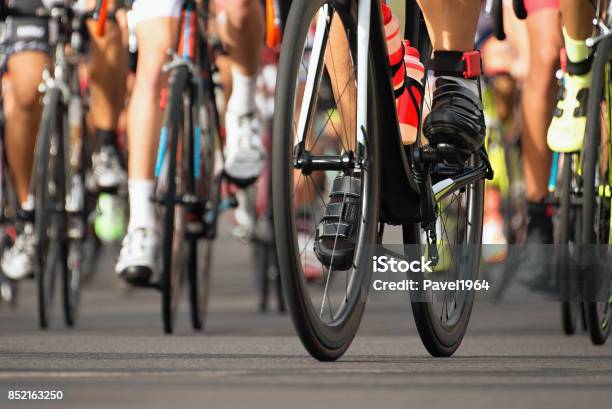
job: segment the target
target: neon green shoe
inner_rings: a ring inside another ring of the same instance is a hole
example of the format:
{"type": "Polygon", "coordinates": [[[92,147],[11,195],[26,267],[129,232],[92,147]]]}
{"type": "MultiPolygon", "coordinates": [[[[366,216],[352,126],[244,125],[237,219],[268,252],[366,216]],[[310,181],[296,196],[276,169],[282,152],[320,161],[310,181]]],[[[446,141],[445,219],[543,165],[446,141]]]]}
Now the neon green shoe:
{"type": "Polygon", "coordinates": [[[583,75],[571,75],[566,73],[563,77],[560,96],[547,136],[547,143],[551,150],[563,153],[580,151],[582,147],[586,128],[586,113],[589,87],[591,82],[591,72],[583,75]]]}
{"type": "Polygon", "coordinates": [[[126,230],[126,223],[125,212],[119,200],[115,197],[107,193],[101,193],[98,198],[96,217],[94,223],[94,230],[99,239],[104,242],[112,242],[121,240],[125,234],[126,230]]]}

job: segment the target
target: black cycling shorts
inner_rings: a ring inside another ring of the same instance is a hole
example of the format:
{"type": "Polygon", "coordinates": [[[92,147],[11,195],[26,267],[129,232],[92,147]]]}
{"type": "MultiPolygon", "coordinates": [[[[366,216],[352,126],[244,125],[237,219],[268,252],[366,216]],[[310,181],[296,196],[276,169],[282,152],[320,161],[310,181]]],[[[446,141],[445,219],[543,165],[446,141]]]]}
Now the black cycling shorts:
{"type": "MultiPolygon", "coordinates": [[[[25,51],[36,51],[46,53],[50,53],[48,20],[44,18],[34,17],[7,17],[4,23],[4,28],[2,37],[0,41],[0,51],[2,55],[2,63],[0,68],[4,71],[6,62],[11,55],[25,51]]],[[[24,14],[33,14],[43,3],[39,0],[16,0],[12,6],[10,1],[8,5],[24,14]]]]}

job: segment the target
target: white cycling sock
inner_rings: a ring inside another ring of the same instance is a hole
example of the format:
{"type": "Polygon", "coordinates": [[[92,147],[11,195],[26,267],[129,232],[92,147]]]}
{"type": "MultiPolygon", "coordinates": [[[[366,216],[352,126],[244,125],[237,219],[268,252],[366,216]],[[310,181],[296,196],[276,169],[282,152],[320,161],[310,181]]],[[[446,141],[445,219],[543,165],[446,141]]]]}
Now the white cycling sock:
{"type": "Polygon", "coordinates": [[[128,233],[139,228],[150,228],[154,229],[156,226],[156,221],[154,204],[152,203],[151,198],[154,192],[154,180],[128,180],[128,187],[130,211],[130,218],[128,228],[128,233]]]}
{"type": "Polygon", "coordinates": [[[243,74],[233,65],[231,69],[232,77],[232,92],[227,105],[227,110],[237,115],[241,115],[251,113],[255,110],[256,106],[255,101],[256,85],[257,75],[249,76],[243,74]]]}

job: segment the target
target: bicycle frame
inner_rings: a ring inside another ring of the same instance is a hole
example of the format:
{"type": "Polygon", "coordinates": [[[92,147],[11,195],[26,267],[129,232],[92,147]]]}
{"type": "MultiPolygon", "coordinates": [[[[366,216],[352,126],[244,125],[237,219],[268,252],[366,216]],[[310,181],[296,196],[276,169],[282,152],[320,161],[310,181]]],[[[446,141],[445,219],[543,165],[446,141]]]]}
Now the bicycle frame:
{"type": "MultiPolygon", "coordinates": [[[[180,21],[180,28],[177,52],[170,48],[167,52],[172,59],[161,68],[167,74],[179,68],[184,68],[188,71],[195,97],[200,108],[206,106],[206,101],[210,101],[214,107],[200,121],[196,121],[192,134],[183,143],[192,143],[193,176],[196,184],[200,183],[201,175],[202,127],[218,128],[219,121],[217,109],[215,103],[215,93],[216,85],[213,80],[214,66],[205,36],[207,32],[208,10],[209,1],[205,0],[201,3],[194,0],[186,0],[183,5],[180,21]],[[199,42],[204,43],[201,47],[199,42]]],[[[230,197],[221,201],[216,209],[211,206],[215,206],[213,197],[220,197],[220,191],[221,183],[217,183],[217,192],[210,192],[209,197],[201,197],[177,198],[178,202],[184,204],[196,204],[191,202],[195,201],[206,209],[203,219],[207,228],[205,234],[207,238],[213,238],[216,233],[216,221],[220,212],[235,207],[235,198],[230,197]]],[[[169,139],[167,127],[165,123],[161,130],[154,172],[156,178],[164,177],[167,162],[169,139]]],[[[223,178],[224,158],[220,136],[216,134],[213,148],[215,159],[215,165],[214,174],[216,178],[223,178]]]]}
{"type": "MultiPolygon", "coordinates": [[[[197,18],[197,9],[194,2],[188,2],[184,5],[180,23],[181,31],[179,35],[178,48],[178,53],[171,49],[166,52],[172,57],[171,61],[163,66],[162,71],[167,73],[179,67],[186,67],[191,75],[192,79],[196,79],[200,78],[200,69],[195,65],[196,35],[196,31],[194,25],[197,18]]],[[[162,172],[168,148],[168,130],[165,124],[161,129],[155,169],[155,177],[159,178],[162,172]]],[[[199,163],[199,142],[200,130],[198,126],[195,131],[194,145],[194,165],[199,163]]],[[[199,177],[198,170],[199,166],[194,166],[194,172],[197,180],[199,177]]]]}

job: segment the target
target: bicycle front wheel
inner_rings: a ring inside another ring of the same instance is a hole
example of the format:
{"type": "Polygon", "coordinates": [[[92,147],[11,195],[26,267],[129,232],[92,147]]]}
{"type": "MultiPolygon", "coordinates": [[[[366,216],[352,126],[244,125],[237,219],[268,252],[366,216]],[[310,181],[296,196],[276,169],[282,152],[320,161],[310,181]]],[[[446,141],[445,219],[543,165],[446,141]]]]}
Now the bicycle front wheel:
{"type": "Polygon", "coordinates": [[[190,156],[185,155],[182,151],[190,141],[188,131],[191,127],[189,111],[184,110],[184,98],[188,97],[185,91],[188,85],[189,74],[186,67],[178,67],[173,73],[171,78],[167,110],[164,125],[166,140],[162,140],[160,144],[167,143],[167,154],[163,162],[161,173],[157,180],[156,197],[160,198],[162,207],[162,223],[163,233],[161,254],[162,258],[162,271],[160,284],[162,295],[162,315],[164,332],[169,334],[173,332],[187,261],[186,228],[186,212],[183,203],[183,196],[190,173],[188,165],[190,156]]]}
{"type": "Polygon", "coordinates": [[[60,275],[65,276],[66,269],[67,249],[65,203],[65,181],[63,131],[65,124],[61,109],[60,93],[59,89],[51,89],[44,97],[44,107],[40,130],[38,135],[36,167],[35,232],[37,239],[35,273],[37,288],[39,327],[48,328],[50,321],[50,315],[58,271],[58,266],[61,270],[60,275]]]}
{"type": "Polygon", "coordinates": [[[348,348],[358,329],[364,309],[371,272],[366,245],[376,243],[378,230],[380,165],[378,160],[377,105],[375,85],[389,79],[374,78],[372,60],[368,66],[368,84],[359,83],[356,75],[357,43],[356,2],[314,0],[297,0],[292,5],[282,46],[275,107],[272,171],[274,223],[278,260],[285,297],[295,327],[304,346],[314,358],[325,361],[338,359],[348,348]],[[319,261],[313,248],[318,223],[326,210],[332,185],[338,176],[360,179],[360,189],[357,206],[355,244],[349,268],[334,267],[333,258],[337,249],[334,242],[332,262],[326,265],[319,261]],[[368,129],[356,129],[356,100],[359,87],[368,87],[368,129]],[[314,169],[299,168],[298,161],[318,156],[326,163],[340,163],[344,157],[350,161],[357,152],[359,158],[342,170],[324,164],[314,169]],[[364,139],[357,137],[359,131],[364,139]]]}

